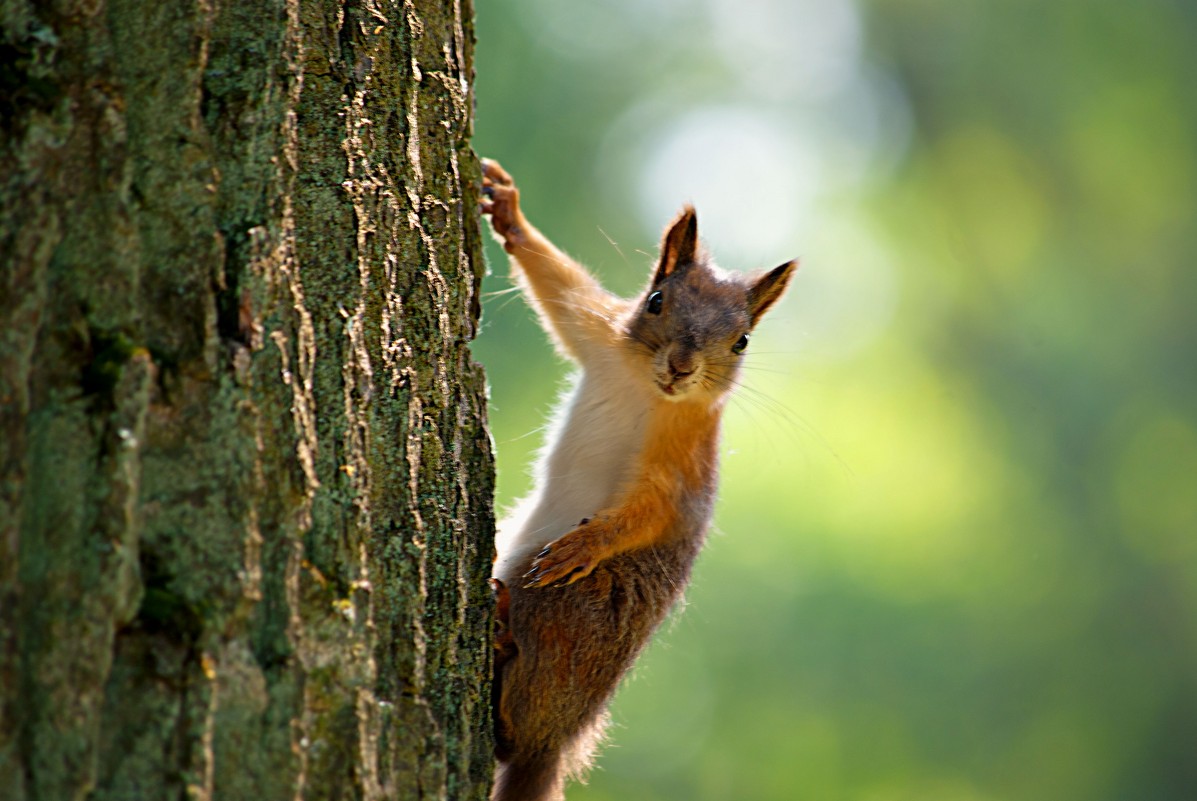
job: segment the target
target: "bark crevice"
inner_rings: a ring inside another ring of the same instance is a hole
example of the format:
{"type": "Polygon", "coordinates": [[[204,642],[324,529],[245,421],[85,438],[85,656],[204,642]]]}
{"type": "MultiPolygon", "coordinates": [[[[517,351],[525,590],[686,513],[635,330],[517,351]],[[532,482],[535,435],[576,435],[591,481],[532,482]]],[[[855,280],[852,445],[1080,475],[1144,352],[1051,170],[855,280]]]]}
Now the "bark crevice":
{"type": "Polygon", "coordinates": [[[491,758],[488,694],[493,475],[481,370],[470,359],[483,268],[476,210],[477,161],[471,151],[472,8],[459,0],[376,2],[74,0],[48,7],[13,0],[0,7],[0,190],[3,278],[0,317],[0,785],[13,800],[154,797],[486,798],[491,758]]]}

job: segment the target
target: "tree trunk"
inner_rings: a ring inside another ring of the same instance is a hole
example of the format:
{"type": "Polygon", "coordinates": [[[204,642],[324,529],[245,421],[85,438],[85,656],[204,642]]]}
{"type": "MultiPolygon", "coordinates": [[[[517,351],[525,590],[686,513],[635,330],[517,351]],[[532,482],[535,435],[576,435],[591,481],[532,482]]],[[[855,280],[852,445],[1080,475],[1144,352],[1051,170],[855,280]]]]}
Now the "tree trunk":
{"type": "Polygon", "coordinates": [[[493,550],[492,463],[485,423],[484,378],[466,348],[477,327],[482,266],[475,191],[480,171],[471,150],[473,29],[471,0],[60,0],[54,3],[2,0],[0,54],[0,624],[0,796],[6,799],[484,799],[491,780],[489,602],[486,582],[493,550]]]}

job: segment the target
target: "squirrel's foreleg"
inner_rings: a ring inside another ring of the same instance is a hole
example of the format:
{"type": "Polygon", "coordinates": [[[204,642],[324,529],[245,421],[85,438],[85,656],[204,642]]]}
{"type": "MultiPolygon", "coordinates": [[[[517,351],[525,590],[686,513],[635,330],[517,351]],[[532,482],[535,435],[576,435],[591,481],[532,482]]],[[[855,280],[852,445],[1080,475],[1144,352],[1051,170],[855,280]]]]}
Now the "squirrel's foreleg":
{"type": "Polygon", "coordinates": [[[641,484],[639,489],[629,494],[619,506],[599,513],[544,548],[533,561],[531,570],[525,577],[528,581],[525,587],[541,587],[553,584],[567,585],[588,575],[604,560],[620,553],[651,545],[666,531],[672,521],[672,504],[667,503],[653,487],[641,484]]]}
{"type": "Polygon", "coordinates": [[[509,174],[493,160],[484,159],[482,212],[490,216],[493,229],[513,259],[513,275],[536,309],[543,324],[565,355],[585,362],[589,354],[605,353],[611,346],[617,322],[625,307],[624,302],[607,292],[589,272],[557,247],[529,222],[520,209],[519,190],[509,174]]]}

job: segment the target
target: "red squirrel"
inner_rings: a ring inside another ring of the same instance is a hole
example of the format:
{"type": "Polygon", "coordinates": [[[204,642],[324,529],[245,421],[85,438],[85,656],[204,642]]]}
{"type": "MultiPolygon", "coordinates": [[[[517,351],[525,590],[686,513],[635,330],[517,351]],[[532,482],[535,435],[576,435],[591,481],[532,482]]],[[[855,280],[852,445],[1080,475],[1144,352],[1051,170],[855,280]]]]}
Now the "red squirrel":
{"type": "Polygon", "coordinates": [[[520,210],[518,188],[495,161],[483,160],[483,210],[511,259],[511,272],[560,352],[581,365],[581,375],[552,422],[536,473],[536,487],[500,525],[493,582],[498,602],[494,692],[498,770],[491,801],[562,801],[566,777],[579,775],[588,767],[606,720],[606,707],[620,680],[680,596],[707,531],[716,495],[719,423],[752,329],[785,289],[798,263],[791,261],[763,274],[749,275],[721,271],[700,245],[694,208],[686,205],[664,234],[658,263],[646,290],[635,300],[616,297],[529,223],[520,210]]]}

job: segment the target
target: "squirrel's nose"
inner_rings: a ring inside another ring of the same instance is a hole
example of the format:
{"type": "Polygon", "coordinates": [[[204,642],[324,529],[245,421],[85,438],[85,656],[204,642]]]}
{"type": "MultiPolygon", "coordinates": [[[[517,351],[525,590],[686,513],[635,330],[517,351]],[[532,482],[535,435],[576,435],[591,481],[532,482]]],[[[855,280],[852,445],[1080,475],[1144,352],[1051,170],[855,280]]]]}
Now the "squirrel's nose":
{"type": "Polygon", "coordinates": [[[694,372],[694,366],[692,361],[688,360],[678,360],[672,356],[668,359],[668,366],[672,379],[680,379],[690,375],[694,372]]]}

